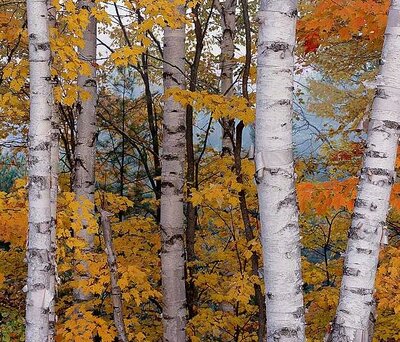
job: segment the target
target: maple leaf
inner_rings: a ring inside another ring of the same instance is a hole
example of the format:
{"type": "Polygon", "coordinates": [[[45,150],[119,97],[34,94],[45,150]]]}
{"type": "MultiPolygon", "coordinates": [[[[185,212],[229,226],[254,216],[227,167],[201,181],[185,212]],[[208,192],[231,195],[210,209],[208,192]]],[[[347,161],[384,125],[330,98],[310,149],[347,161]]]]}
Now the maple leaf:
{"type": "Polygon", "coordinates": [[[314,31],[310,33],[305,37],[304,45],[305,49],[304,50],[306,54],[309,53],[316,52],[318,48],[320,45],[320,36],[318,32],[316,31],[314,31]]]}

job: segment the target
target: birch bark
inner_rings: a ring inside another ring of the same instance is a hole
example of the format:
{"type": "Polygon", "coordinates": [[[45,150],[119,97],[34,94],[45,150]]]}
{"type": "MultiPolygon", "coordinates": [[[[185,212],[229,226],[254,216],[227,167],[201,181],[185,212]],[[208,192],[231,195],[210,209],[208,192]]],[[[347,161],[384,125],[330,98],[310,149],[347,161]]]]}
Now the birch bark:
{"type": "MultiPolygon", "coordinates": [[[[94,204],[95,182],[96,129],[96,113],[97,95],[96,64],[97,40],[97,20],[92,16],[90,16],[88,25],[83,33],[84,47],[78,50],[81,59],[89,64],[90,68],[90,76],[82,75],[78,76],[78,86],[89,94],[89,99],[85,100],[80,100],[77,104],[77,137],[75,153],[75,164],[73,190],[74,190],[77,200],[82,202],[87,200],[94,204]]],[[[86,241],[88,253],[93,248],[94,238],[93,234],[89,234],[83,221],[83,229],[79,232],[79,236],[86,241]]],[[[86,10],[90,12],[95,5],[95,0],[80,0],[78,5],[81,10],[86,10]]],[[[78,289],[74,292],[76,300],[87,300],[89,296],[78,289]]],[[[84,278],[89,275],[83,275],[84,278]]]]}
{"type": "Polygon", "coordinates": [[[377,79],[378,83],[375,97],[373,102],[371,118],[369,123],[366,147],[352,222],[349,233],[339,304],[337,310],[330,341],[341,342],[353,342],[368,341],[369,318],[374,301],[373,296],[381,239],[385,234],[386,217],[388,212],[391,189],[396,176],[394,170],[399,137],[400,119],[400,0],[392,0],[389,12],[384,44],[382,53],[380,73],[377,79]]]}
{"type": "Polygon", "coordinates": [[[28,31],[29,41],[30,89],[30,116],[29,139],[29,186],[29,227],[27,253],[28,273],[26,289],[27,293],[26,304],[26,341],[33,342],[40,342],[47,341],[49,336],[49,311],[54,299],[54,290],[50,279],[55,270],[52,261],[51,231],[52,231],[50,186],[51,182],[50,170],[51,138],[51,121],[53,101],[50,66],[51,60],[49,37],[48,17],[46,0],[27,0],[28,31]]]}
{"type": "MultiPolygon", "coordinates": [[[[186,113],[185,108],[170,97],[165,100],[164,107],[163,141],[161,158],[162,172],[161,176],[160,223],[162,243],[161,256],[163,303],[163,322],[164,330],[163,341],[168,342],[177,342],[186,341],[186,335],[185,331],[186,321],[185,263],[184,234],[183,188],[184,182],[184,166],[186,146],[185,141],[185,125],[186,113]]],[[[173,29],[166,27],[164,31],[164,91],[174,87],[184,88],[184,82],[185,34],[184,27],[173,29]]],[[[183,6],[180,10],[183,16],[183,6]]]]}
{"type": "MultiPolygon", "coordinates": [[[[59,114],[56,106],[53,102],[52,110],[51,125],[51,141],[50,170],[51,184],[50,189],[51,211],[51,261],[54,267],[54,271],[50,275],[50,290],[54,291],[51,296],[55,299],[50,303],[49,318],[49,341],[55,341],[55,328],[57,317],[56,315],[55,304],[57,289],[57,276],[56,253],[57,244],[56,241],[57,213],[58,180],[59,147],[59,114]]],[[[47,4],[49,20],[49,36],[51,37],[51,29],[56,28],[56,8],[52,5],[50,0],[47,0],[47,4]]]]}
{"type": "MultiPolygon", "coordinates": [[[[223,32],[220,48],[221,48],[221,93],[228,97],[232,96],[234,92],[233,81],[233,73],[235,65],[234,56],[234,39],[236,32],[236,18],[235,13],[237,5],[237,0],[227,0],[222,3],[217,2],[217,9],[219,10],[221,17],[221,24],[223,32]]],[[[222,118],[221,121],[223,133],[222,138],[222,155],[233,155],[233,144],[235,125],[235,121],[227,118],[222,118]]]]}
{"type": "Polygon", "coordinates": [[[300,242],[292,144],[292,113],[294,54],[297,5],[297,0],[261,0],[259,19],[260,25],[258,47],[256,130],[256,178],[258,185],[258,191],[264,264],[264,273],[266,292],[267,341],[305,341],[304,331],[305,327],[302,288],[300,242]]]}

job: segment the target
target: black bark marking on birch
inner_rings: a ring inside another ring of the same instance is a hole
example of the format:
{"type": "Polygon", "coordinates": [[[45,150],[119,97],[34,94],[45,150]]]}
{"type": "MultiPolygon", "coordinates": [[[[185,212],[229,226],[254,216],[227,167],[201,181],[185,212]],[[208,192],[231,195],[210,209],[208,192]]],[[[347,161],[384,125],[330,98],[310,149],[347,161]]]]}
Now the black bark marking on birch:
{"type": "Polygon", "coordinates": [[[377,88],[376,91],[375,96],[382,99],[387,99],[388,96],[387,95],[385,92],[385,90],[381,88],[377,88]]]}
{"type": "MultiPolygon", "coordinates": [[[[371,301],[365,302],[366,305],[371,306],[375,305],[375,301],[373,298],[371,301]]],[[[375,320],[374,315],[371,313],[370,314],[370,320],[372,317],[374,322],[375,320]]]]}
{"type": "Polygon", "coordinates": [[[279,202],[278,207],[278,211],[282,209],[283,207],[287,207],[292,205],[296,205],[297,207],[296,193],[294,192],[292,192],[283,200],[279,202]]]}
{"type": "Polygon", "coordinates": [[[37,232],[41,234],[49,234],[51,230],[52,224],[51,226],[51,221],[44,221],[46,222],[35,223],[31,223],[31,227],[35,229],[36,229],[37,232]]]}
{"type": "Polygon", "coordinates": [[[30,157],[29,155],[28,166],[30,167],[34,165],[39,162],[40,162],[40,159],[38,157],[31,155],[30,157]]]}
{"type": "Polygon", "coordinates": [[[292,174],[286,170],[285,169],[277,168],[270,168],[266,167],[265,166],[264,171],[270,173],[271,175],[275,175],[280,173],[282,175],[288,178],[292,178],[292,174]]]}
{"type": "Polygon", "coordinates": [[[326,342],[333,342],[335,341],[348,342],[348,340],[343,331],[344,328],[340,325],[336,323],[335,324],[335,320],[332,325],[332,331],[329,335],[326,342]]]}
{"type": "Polygon", "coordinates": [[[357,253],[361,254],[365,254],[368,255],[372,254],[373,251],[370,249],[361,248],[357,247],[356,249],[357,253]]]}
{"type": "Polygon", "coordinates": [[[33,151],[45,151],[49,150],[50,146],[51,146],[51,142],[42,142],[42,143],[35,145],[37,146],[32,146],[31,149],[33,151]]]}
{"type": "Polygon", "coordinates": [[[37,49],[39,50],[46,51],[50,49],[50,43],[48,42],[44,42],[46,43],[41,43],[37,44],[37,49]]]}
{"type": "Polygon", "coordinates": [[[47,188],[49,182],[49,178],[45,176],[30,176],[29,182],[29,186],[31,187],[33,186],[41,188],[39,189],[42,190],[47,188]]]}
{"type": "Polygon", "coordinates": [[[164,124],[164,128],[166,132],[166,133],[171,134],[185,133],[186,132],[186,128],[185,125],[180,125],[176,127],[165,126],[164,124]]]}
{"type": "Polygon", "coordinates": [[[40,263],[48,263],[50,262],[49,255],[47,250],[35,249],[30,249],[27,251],[27,255],[28,259],[34,258],[38,258],[40,261],[40,263]]]}
{"type": "Polygon", "coordinates": [[[353,219],[364,219],[365,217],[365,215],[357,212],[354,212],[353,215],[353,219]]]}
{"type": "Polygon", "coordinates": [[[288,99],[281,99],[283,100],[279,100],[278,103],[278,104],[283,106],[286,105],[290,106],[292,105],[292,101],[288,99]]]}
{"type": "Polygon", "coordinates": [[[172,73],[168,72],[163,72],[162,76],[163,76],[164,79],[170,78],[174,75],[172,73]]]}
{"type": "Polygon", "coordinates": [[[171,188],[175,188],[175,185],[172,183],[167,181],[163,181],[161,184],[161,188],[169,188],[167,187],[171,188]]]}
{"type": "Polygon", "coordinates": [[[83,87],[97,87],[97,83],[96,79],[90,78],[91,79],[87,79],[83,85],[83,87]]]}
{"type": "Polygon", "coordinates": [[[299,307],[293,314],[294,318],[298,319],[299,318],[303,317],[305,312],[304,308],[303,307],[299,307]]]}
{"type": "MultiPolygon", "coordinates": [[[[297,287],[296,292],[294,293],[298,294],[303,292],[303,284],[299,284],[297,287]]],[[[298,276],[299,275],[298,272],[296,272],[294,273],[298,276]]]]}
{"type": "Polygon", "coordinates": [[[283,227],[281,231],[292,230],[296,230],[297,232],[298,227],[297,223],[289,223],[283,227]]]}
{"type": "Polygon", "coordinates": [[[371,151],[367,151],[365,155],[368,157],[375,158],[387,158],[387,157],[386,153],[377,151],[369,150],[371,151]]]}
{"type": "Polygon", "coordinates": [[[280,341],[282,337],[298,337],[298,331],[299,330],[287,327],[286,327],[283,328],[274,332],[272,336],[273,336],[274,340],[275,341],[279,342],[280,341]]]}
{"type": "Polygon", "coordinates": [[[355,277],[359,276],[360,272],[360,270],[348,267],[344,267],[343,270],[343,274],[347,276],[355,276],[355,277]]]}
{"type": "Polygon", "coordinates": [[[387,177],[386,181],[383,179],[378,182],[373,182],[373,184],[377,185],[381,185],[383,181],[386,184],[390,185],[394,184],[395,176],[395,172],[386,169],[378,168],[370,168],[366,167],[361,169],[361,178],[366,180],[371,181],[370,176],[380,176],[387,177]],[[367,176],[366,178],[364,177],[367,176]]]}
{"type": "Polygon", "coordinates": [[[368,206],[366,205],[368,205],[366,201],[362,199],[356,199],[355,203],[355,207],[358,208],[364,208],[368,206]]]}
{"type": "Polygon", "coordinates": [[[286,52],[289,48],[289,44],[282,42],[274,42],[265,48],[268,50],[271,50],[275,52],[280,52],[278,51],[286,52]]]}
{"type": "Polygon", "coordinates": [[[398,131],[400,128],[400,124],[397,122],[388,120],[384,120],[382,121],[384,125],[384,126],[390,129],[392,129],[398,131]]]}
{"type": "Polygon", "coordinates": [[[37,284],[33,284],[30,286],[33,291],[37,291],[46,289],[46,286],[42,283],[35,283],[37,284]]]}
{"type": "Polygon", "coordinates": [[[271,300],[271,298],[272,300],[274,296],[271,292],[267,292],[266,294],[267,298],[271,300]]]}
{"type": "Polygon", "coordinates": [[[167,160],[170,161],[175,160],[179,160],[180,157],[178,155],[170,154],[163,154],[162,157],[163,160],[167,160]]]}
{"type": "Polygon", "coordinates": [[[177,234],[173,235],[173,236],[163,240],[164,244],[169,245],[170,245],[170,246],[174,244],[178,241],[183,241],[184,239],[182,234],[177,234]]]}
{"type": "Polygon", "coordinates": [[[373,294],[373,290],[369,289],[359,288],[348,288],[347,290],[354,294],[356,294],[364,296],[369,296],[373,294]]]}
{"type": "Polygon", "coordinates": [[[358,233],[360,229],[360,227],[357,227],[351,226],[348,233],[348,239],[359,240],[363,239],[362,238],[358,233]]]}

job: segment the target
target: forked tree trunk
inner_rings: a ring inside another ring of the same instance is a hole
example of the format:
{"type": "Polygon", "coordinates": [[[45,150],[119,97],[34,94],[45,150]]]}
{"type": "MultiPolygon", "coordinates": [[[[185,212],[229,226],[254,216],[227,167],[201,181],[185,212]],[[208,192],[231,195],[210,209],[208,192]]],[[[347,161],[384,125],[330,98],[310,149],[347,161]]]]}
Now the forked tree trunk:
{"type": "MultiPolygon", "coordinates": [[[[89,99],[85,100],[80,99],[77,104],[77,140],[75,152],[75,164],[73,188],[77,200],[81,202],[85,201],[89,201],[94,204],[95,182],[95,166],[96,144],[96,115],[97,93],[96,68],[97,23],[94,17],[90,15],[90,21],[83,34],[84,43],[84,47],[78,50],[81,59],[89,64],[91,72],[89,76],[82,75],[78,76],[78,86],[89,94],[89,99]]],[[[86,241],[86,246],[85,250],[89,252],[93,249],[94,239],[94,235],[87,231],[86,223],[83,221],[83,229],[79,232],[78,236],[86,241]]],[[[78,4],[80,10],[85,10],[90,11],[95,5],[95,0],[81,0],[78,4]]],[[[74,291],[76,300],[86,300],[90,297],[79,288],[74,291]]],[[[83,278],[88,277],[88,274],[82,274],[83,278]]]]}
{"type": "MultiPolygon", "coordinates": [[[[53,104],[52,108],[51,127],[51,144],[50,167],[51,185],[50,189],[51,211],[51,257],[52,262],[55,266],[54,272],[51,273],[50,278],[50,289],[55,292],[51,296],[55,298],[51,303],[49,311],[49,336],[48,341],[50,342],[55,340],[55,327],[57,318],[55,308],[55,304],[57,289],[57,279],[56,256],[56,249],[57,245],[56,240],[57,212],[58,182],[59,147],[59,115],[56,104],[53,104]]],[[[47,0],[49,30],[50,30],[56,27],[56,8],[52,5],[50,0],[47,0]]],[[[51,31],[50,36],[51,38],[51,31]]]]}
{"type": "Polygon", "coordinates": [[[374,304],[373,296],[375,280],[382,235],[384,237],[391,190],[396,176],[394,171],[399,137],[400,117],[400,0],[392,0],[386,29],[377,89],[373,105],[368,131],[366,149],[360,177],[358,191],[349,237],[345,259],[343,276],[339,302],[333,326],[333,331],[329,340],[336,342],[360,342],[368,341],[368,331],[370,314],[374,304]]]}
{"type": "Polygon", "coordinates": [[[262,0],[259,15],[258,65],[256,123],[256,173],[259,200],[266,292],[267,341],[305,341],[305,329],[302,285],[300,243],[298,213],[292,145],[292,117],[294,53],[297,10],[297,1],[289,0],[262,0]]]}
{"type": "Polygon", "coordinates": [[[51,56],[49,38],[48,17],[46,0],[27,0],[28,31],[29,39],[30,83],[30,116],[29,139],[29,163],[28,167],[29,181],[29,227],[27,253],[28,270],[26,308],[26,341],[33,342],[40,342],[47,341],[49,336],[49,311],[53,304],[54,298],[54,288],[50,280],[55,271],[54,259],[52,258],[51,233],[53,227],[51,217],[51,198],[50,194],[51,178],[50,174],[51,140],[50,136],[53,101],[50,66],[51,62],[51,56]]]}
{"type": "MultiPolygon", "coordinates": [[[[162,315],[164,330],[163,341],[168,342],[181,342],[186,340],[185,328],[186,324],[185,262],[184,235],[183,187],[184,183],[184,166],[186,146],[185,141],[185,124],[186,112],[184,107],[170,97],[165,99],[164,110],[163,139],[161,161],[162,168],[161,181],[160,223],[162,243],[161,256],[163,303],[163,315],[162,315]]],[[[174,87],[184,89],[185,47],[185,34],[184,27],[177,29],[166,27],[164,31],[164,91],[174,87]]],[[[183,16],[183,7],[180,8],[183,16]]]]}
{"type": "MultiPolygon", "coordinates": [[[[233,74],[235,65],[234,56],[235,49],[234,40],[236,32],[236,18],[235,13],[237,5],[237,0],[227,0],[222,3],[218,3],[217,9],[219,10],[221,17],[221,24],[223,33],[220,47],[221,49],[221,93],[226,96],[229,97],[234,94],[233,80],[233,74]]],[[[233,146],[235,126],[235,120],[227,118],[221,118],[222,132],[222,155],[234,155],[233,146]]]]}

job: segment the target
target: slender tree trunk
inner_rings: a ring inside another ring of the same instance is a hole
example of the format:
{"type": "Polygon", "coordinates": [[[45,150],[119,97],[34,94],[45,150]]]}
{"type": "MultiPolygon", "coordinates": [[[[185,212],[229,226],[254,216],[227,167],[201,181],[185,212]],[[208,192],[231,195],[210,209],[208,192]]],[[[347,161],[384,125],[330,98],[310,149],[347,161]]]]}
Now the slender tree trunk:
{"type": "MultiPolygon", "coordinates": [[[[75,170],[73,187],[77,200],[82,202],[88,200],[94,204],[95,181],[96,128],[97,81],[96,80],[96,49],[97,23],[94,17],[90,16],[89,23],[83,34],[84,43],[84,47],[78,50],[81,59],[89,63],[91,71],[89,76],[82,75],[78,76],[78,86],[85,91],[89,93],[90,97],[86,100],[80,100],[77,104],[77,139],[75,153],[75,170]]],[[[78,236],[84,239],[87,245],[87,252],[93,249],[94,238],[93,234],[88,233],[83,221],[83,229],[79,232],[78,236]]],[[[78,4],[80,9],[90,11],[95,5],[95,0],[81,0],[78,4]]],[[[86,300],[90,297],[78,288],[75,292],[75,298],[78,300],[86,300]]],[[[88,275],[84,275],[81,277],[88,277],[88,275]]]]}
{"type": "MultiPolygon", "coordinates": [[[[249,101],[248,86],[251,63],[251,27],[249,15],[248,0],[241,0],[245,33],[245,41],[246,55],[242,78],[242,91],[243,97],[249,101]]],[[[266,327],[266,317],[265,298],[262,292],[260,285],[254,284],[255,298],[258,308],[258,329],[257,334],[259,342],[265,341],[266,327]]],[[[251,224],[250,217],[247,205],[246,194],[244,190],[239,193],[240,207],[242,218],[245,228],[245,234],[247,242],[254,239],[254,230],[251,224]]],[[[242,138],[244,126],[242,121],[236,126],[235,161],[235,166],[238,177],[238,182],[243,183],[241,163],[242,138]]],[[[251,260],[252,274],[259,276],[259,258],[257,254],[253,253],[251,260]]]]}
{"type": "Polygon", "coordinates": [[[330,341],[341,342],[354,342],[367,341],[368,337],[369,318],[374,301],[373,294],[381,240],[385,230],[391,190],[396,176],[394,170],[398,144],[400,119],[400,0],[392,0],[388,18],[382,55],[380,72],[378,78],[379,82],[372,108],[371,120],[369,124],[366,148],[351,227],[349,231],[349,237],[346,254],[339,303],[337,310],[330,341]]]}
{"type": "MultiPolygon", "coordinates": [[[[55,327],[57,318],[55,308],[55,303],[57,288],[56,248],[57,247],[56,238],[57,214],[58,179],[59,151],[59,116],[56,104],[53,104],[52,108],[51,127],[51,154],[50,158],[51,170],[50,168],[51,176],[51,186],[50,190],[51,206],[51,221],[52,225],[51,230],[51,261],[55,267],[53,272],[51,273],[50,282],[50,290],[55,292],[51,295],[54,299],[51,303],[49,313],[49,341],[55,341],[55,327]]],[[[56,27],[56,10],[49,0],[47,0],[48,13],[49,17],[49,29],[52,29],[56,27]]]]}
{"type": "Polygon", "coordinates": [[[297,8],[297,1],[289,0],[262,0],[259,14],[260,30],[259,28],[256,130],[256,178],[258,185],[258,190],[264,263],[264,272],[266,291],[267,341],[305,341],[305,330],[301,267],[301,251],[298,218],[298,210],[296,194],[292,144],[292,115],[294,54],[297,8]]]}
{"type": "Polygon", "coordinates": [[[51,183],[51,135],[50,137],[53,100],[50,66],[51,62],[51,55],[49,39],[48,16],[46,0],[27,0],[28,30],[29,42],[30,80],[30,112],[29,147],[29,227],[27,253],[28,273],[26,289],[27,293],[26,304],[26,341],[33,342],[40,342],[47,341],[49,337],[49,312],[54,300],[54,285],[50,280],[55,271],[54,259],[52,255],[51,231],[53,227],[51,213],[51,195],[50,191],[51,183]]]}
{"type": "MultiPolygon", "coordinates": [[[[265,300],[260,284],[254,284],[255,298],[258,308],[258,324],[259,324],[257,333],[259,342],[263,342],[265,339],[265,321],[266,317],[264,300],[265,300]]],[[[239,195],[240,209],[242,218],[244,225],[246,241],[248,242],[254,239],[254,234],[247,205],[246,194],[244,190],[240,190],[239,195]]],[[[235,159],[235,168],[237,176],[237,181],[241,184],[243,184],[243,179],[241,163],[242,136],[244,125],[242,121],[236,126],[236,140],[234,157],[235,159]]],[[[259,256],[254,252],[251,258],[251,264],[252,274],[258,276],[259,264],[259,256]]]]}
{"type": "MultiPolygon", "coordinates": [[[[184,219],[183,196],[185,149],[185,108],[170,97],[165,99],[164,110],[163,140],[161,162],[162,167],[161,182],[161,195],[160,206],[161,210],[160,223],[162,243],[161,256],[163,303],[163,320],[164,330],[163,341],[168,342],[180,342],[186,340],[185,328],[186,324],[185,262],[184,235],[184,219]]],[[[184,88],[185,31],[184,27],[173,29],[166,27],[164,31],[164,91],[174,87],[184,88]]],[[[182,14],[184,9],[180,7],[182,14]]]]}
{"type": "MultiPolygon", "coordinates": [[[[236,32],[236,18],[235,13],[237,5],[237,0],[225,0],[222,4],[218,2],[219,5],[217,7],[221,15],[221,24],[223,32],[220,48],[221,48],[221,93],[224,95],[229,97],[233,95],[234,91],[233,84],[233,73],[235,65],[234,56],[235,45],[234,44],[234,40],[236,32]]],[[[223,132],[222,137],[222,155],[234,155],[233,146],[235,126],[235,120],[222,117],[221,122],[223,132]]]]}
{"type": "MultiPolygon", "coordinates": [[[[186,204],[186,219],[187,223],[186,230],[186,247],[187,261],[189,265],[186,270],[186,278],[189,278],[186,284],[188,315],[189,319],[193,318],[197,313],[197,302],[198,292],[194,282],[194,276],[196,272],[196,268],[189,264],[196,260],[195,247],[197,219],[197,208],[189,200],[186,204]]],[[[193,138],[193,117],[194,111],[192,106],[188,105],[186,109],[186,147],[187,159],[186,182],[187,188],[186,195],[187,199],[191,197],[191,189],[199,187],[196,180],[196,165],[193,138]]],[[[202,53],[205,28],[202,27],[199,17],[200,4],[197,4],[193,9],[195,32],[196,41],[195,54],[190,71],[190,81],[189,90],[193,92],[197,90],[198,72],[202,53]]],[[[207,27],[207,21],[204,26],[207,27]]],[[[211,7],[210,11],[214,10],[211,7]]]]}
{"type": "Polygon", "coordinates": [[[128,342],[123,316],[123,306],[122,295],[121,290],[118,284],[118,275],[117,260],[115,252],[112,241],[112,233],[110,221],[109,217],[113,215],[103,210],[101,212],[101,223],[105,245],[105,249],[107,256],[108,265],[110,270],[111,294],[113,305],[114,323],[116,327],[118,334],[118,340],[122,342],[128,342]]]}

